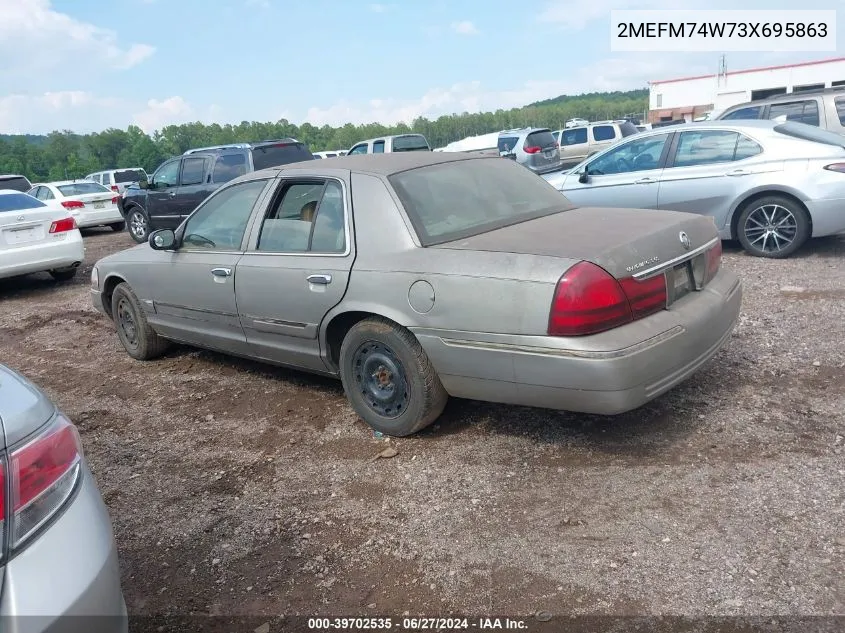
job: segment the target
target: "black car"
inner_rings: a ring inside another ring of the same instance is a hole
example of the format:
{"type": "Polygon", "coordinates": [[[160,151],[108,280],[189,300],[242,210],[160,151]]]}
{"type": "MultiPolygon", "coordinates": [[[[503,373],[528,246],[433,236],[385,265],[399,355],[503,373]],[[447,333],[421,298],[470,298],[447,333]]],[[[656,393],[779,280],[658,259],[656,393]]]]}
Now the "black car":
{"type": "Polygon", "coordinates": [[[148,181],[143,181],[126,189],[118,204],[127,222],[130,235],[138,243],[146,242],[151,231],[161,228],[177,228],[194,210],[201,202],[224,183],[246,173],[280,165],[315,159],[306,144],[290,138],[189,150],[182,155],[169,159],[157,168],[148,181]]]}

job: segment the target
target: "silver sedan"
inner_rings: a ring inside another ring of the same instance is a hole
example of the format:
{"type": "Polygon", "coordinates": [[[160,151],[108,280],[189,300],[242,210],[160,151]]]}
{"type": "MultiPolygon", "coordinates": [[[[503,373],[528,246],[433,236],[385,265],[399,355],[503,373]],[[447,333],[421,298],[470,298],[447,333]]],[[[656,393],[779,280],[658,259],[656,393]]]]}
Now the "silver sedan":
{"type": "Polygon", "coordinates": [[[355,156],[295,164],[241,176],[208,197],[176,231],[165,229],[150,234],[150,242],[100,260],[91,272],[93,305],[114,321],[120,341],[132,357],[144,361],[163,354],[171,340],[340,378],[354,410],[374,428],[390,435],[409,435],[436,420],[449,396],[601,414],[617,414],[643,405],[693,374],[727,342],[739,314],[742,292],[738,277],[721,267],[721,244],[713,220],[687,213],[603,208],[576,208],[538,176],[511,161],[456,153],[418,152],[355,156]]]}
{"type": "Polygon", "coordinates": [[[792,255],[810,238],[845,233],[845,137],[800,123],[752,120],[704,122],[645,132],[629,138],[590,158],[566,173],[549,174],[543,177],[575,204],[587,206],[634,207],[673,210],[704,214],[714,218],[722,239],[737,239],[749,254],[769,258],[783,258],[792,255]]]}

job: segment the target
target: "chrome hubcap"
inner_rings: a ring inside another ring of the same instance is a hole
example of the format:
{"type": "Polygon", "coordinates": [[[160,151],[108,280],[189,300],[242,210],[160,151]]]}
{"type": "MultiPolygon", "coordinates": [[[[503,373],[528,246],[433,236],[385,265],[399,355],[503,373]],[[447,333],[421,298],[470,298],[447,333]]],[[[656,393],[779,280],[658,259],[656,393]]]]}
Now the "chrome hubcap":
{"type": "Polygon", "coordinates": [[[133,235],[139,238],[143,238],[146,233],[146,221],[143,215],[139,212],[133,212],[130,217],[130,230],[132,231],[133,235]]]}
{"type": "Polygon", "coordinates": [[[782,251],[794,242],[798,228],[797,220],[794,214],[787,208],[777,204],[769,204],[760,206],[752,211],[745,222],[744,231],[749,242],[752,247],[764,253],[773,253],[782,251]]]}

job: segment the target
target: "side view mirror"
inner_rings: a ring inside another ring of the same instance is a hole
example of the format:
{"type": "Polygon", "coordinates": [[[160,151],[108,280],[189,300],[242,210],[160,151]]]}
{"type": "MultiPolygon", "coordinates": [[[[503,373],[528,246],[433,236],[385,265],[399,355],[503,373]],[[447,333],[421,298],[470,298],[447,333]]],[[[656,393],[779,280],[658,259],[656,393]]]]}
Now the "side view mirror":
{"type": "Polygon", "coordinates": [[[175,232],[170,229],[160,229],[151,233],[149,239],[149,243],[152,249],[157,250],[168,250],[173,249],[176,244],[176,239],[175,232]]]}
{"type": "Polygon", "coordinates": [[[589,182],[589,177],[588,166],[585,165],[585,166],[579,175],[579,183],[586,184],[589,182]]]}

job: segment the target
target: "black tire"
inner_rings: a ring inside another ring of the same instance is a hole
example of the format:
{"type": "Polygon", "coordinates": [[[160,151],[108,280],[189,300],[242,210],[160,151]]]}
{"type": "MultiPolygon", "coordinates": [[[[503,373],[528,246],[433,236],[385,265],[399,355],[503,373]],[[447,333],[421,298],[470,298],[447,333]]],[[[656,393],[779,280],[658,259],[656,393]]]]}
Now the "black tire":
{"type": "Polygon", "coordinates": [[[129,355],[136,360],[149,360],[162,355],[170,347],[170,342],[158,335],[149,325],[145,314],[139,301],[127,283],[123,282],[115,287],[112,297],[111,312],[119,339],[129,355]]]}
{"type": "Polygon", "coordinates": [[[349,331],[343,340],[340,351],[340,375],[346,395],[358,415],[375,430],[387,435],[402,437],[413,434],[434,422],[441,414],[448,400],[448,395],[428,357],[415,337],[406,329],[382,317],[371,317],[357,323],[349,331]]]}
{"type": "Polygon", "coordinates": [[[773,194],[752,200],[743,206],[737,225],[737,238],[746,252],[753,256],[777,259],[787,258],[801,248],[811,235],[811,222],[807,211],[800,203],[789,197],[773,194]]]}
{"type": "Polygon", "coordinates": [[[129,228],[129,232],[132,239],[138,243],[143,243],[148,240],[150,232],[150,224],[149,219],[145,211],[136,205],[134,205],[128,208],[126,215],[126,222],[129,228]]]}
{"type": "Polygon", "coordinates": [[[115,232],[120,232],[125,230],[126,228],[126,222],[124,221],[120,221],[122,222],[113,223],[109,225],[111,229],[115,232]]]}
{"type": "Polygon", "coordinates": [[[48,272],[53,278],[55,280],[61,282],[68,281],[74,278],[77,272],[78,268],[70,268],[72,269],[52,270],[48,272]]]}

